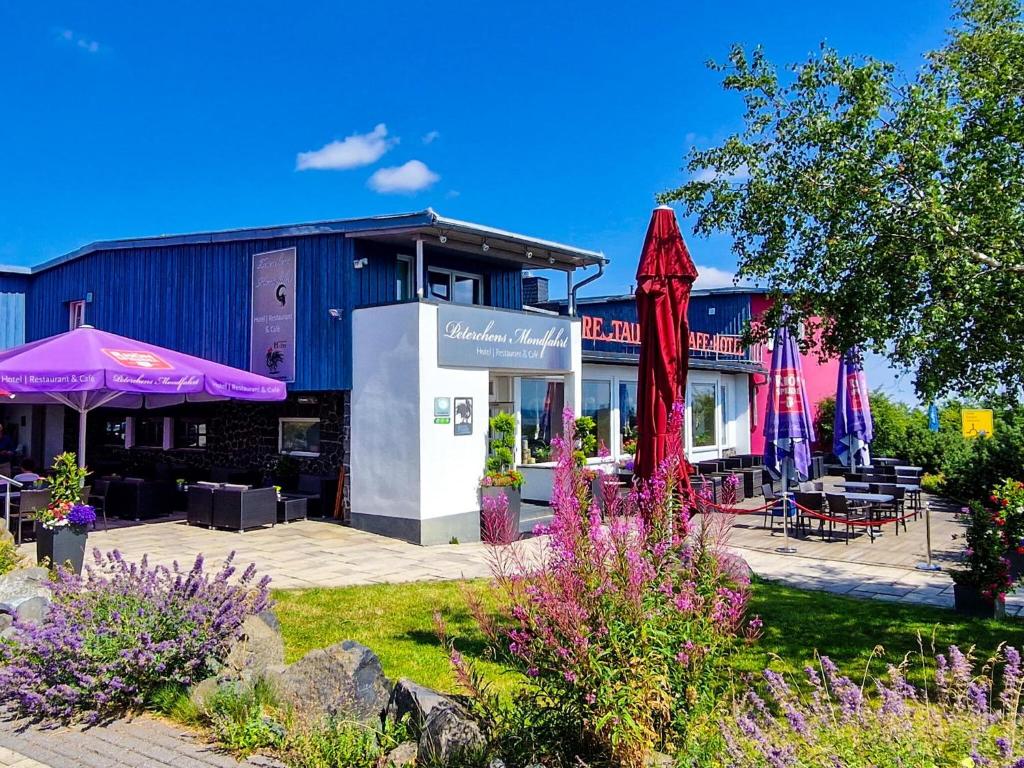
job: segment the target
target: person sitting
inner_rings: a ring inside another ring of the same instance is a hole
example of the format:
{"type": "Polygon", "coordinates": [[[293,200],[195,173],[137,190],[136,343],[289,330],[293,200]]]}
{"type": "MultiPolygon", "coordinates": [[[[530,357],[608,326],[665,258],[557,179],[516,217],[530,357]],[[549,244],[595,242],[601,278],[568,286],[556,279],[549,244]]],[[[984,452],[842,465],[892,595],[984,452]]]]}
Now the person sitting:
{"type": "Polygon", "coordinates": [[[40,479],[40,475],[35,472],[35,462],[30,458],[25,458],[21,463],[20,472],[12,478],[17,482],[27,485],[31,485],[40,479]]]}

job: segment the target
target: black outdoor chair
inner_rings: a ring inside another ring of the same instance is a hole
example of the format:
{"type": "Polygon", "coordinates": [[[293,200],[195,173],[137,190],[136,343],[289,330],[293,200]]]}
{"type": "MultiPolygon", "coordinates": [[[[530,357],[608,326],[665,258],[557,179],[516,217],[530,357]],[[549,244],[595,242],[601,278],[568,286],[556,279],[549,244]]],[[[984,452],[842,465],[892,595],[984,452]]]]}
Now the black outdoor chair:
{"type": "MultiPolygon", "coordinates": [[[[869,504],[849,501],[844,494],[825,493],[829,516],[846,520],[846,532],[845,543],[848,545],[852,532],[851,520],[866,520],[870,518],[870,509],[869,504]]],[[[874,540],[874,529],[868,526],[869,533],[872,543],[874,540]]]]}
{"type": "Polygon", "coordinates": [[[273,526],[277,525],[277,491],[272,487],[251,489],[243,487],[225,487],[212,490],[213,502],[212,517],[213,527],[233,529],[241,532],[246,529],[268,525],[273,526]]]}
{"type": "MultiPolygon", "coordinates": [[[[771,484],[767,483],[762,483],[762,491],[766,503],[771,502],[777,502],[766,508],[763,514],[763,527],[768,527],[772,536],[774,531],[775,518],[782,518],[786,513],[785,508],[784,499],[776,493],[771,484]]],[[[788,513],[790,518],[795,518],[795,521],[798,534],[802,524],[802,519],[800,515],[791,511],[788,513]]]]}
{"type": "Polygon", "coordinates": [[[27,524],[35,535],[36,521],[35,513],[39,510],[46,508],[50,503],[51,497],[51,492],[49,488],[44,489],[23,489],[18,497],[16,508],[12,502],[11,515],[12,525],[17,519],[17,544],[21,544],[23,537],[23,527],[27,524]]]}
{"type": "MultiPolygon", "coordinates": [[[[90,490],[86,497],[89,505],[93,506],[97,516],[97,522],[102,516],[104,531],[109,530],[108,525],[106,509],[106,496],[109,485],[109,481],[104,479],[99,479],[94,481],[90,490]]],[[[96,528],[96,522],[94,522],[92,527],[96,528]]]]}
{"type": "Polygon", "coordinates": [[[905,504],[905,488],[895,484],[877,484],[873,483],[869,485],[870,493],[875,493],[892,496],[892,502],[875,505],[880,514],[889,514],[898,520],[895,524],[896,535],[898,535],[901,522],[906,533],[906,520],[904,516],[905,504]]]}
{"type": "Polygon", "coordinates": [[[213,495],[216,484],[206,484],[201,483],[190,485],[187,490],[186,521],[189,525],[201,525],[209,528],[213,526],[213,495]]]}
{"type": "MultiPolygon", "coordinates": [[[[808,510],[824,515],[824,495],[820,490],[796,491],[793,498],[798,506],[798,512],[806,530],[810,530],[812,520],[817,520],[819,527],[819,533],[824,538],[825,520],[809,516],[804,510],[808,510]]],[[[829,539],[832,539],[833,524],[829,521],[829,539]]],[[[819,482],[812,485],[820,485],[819,482]]]]}

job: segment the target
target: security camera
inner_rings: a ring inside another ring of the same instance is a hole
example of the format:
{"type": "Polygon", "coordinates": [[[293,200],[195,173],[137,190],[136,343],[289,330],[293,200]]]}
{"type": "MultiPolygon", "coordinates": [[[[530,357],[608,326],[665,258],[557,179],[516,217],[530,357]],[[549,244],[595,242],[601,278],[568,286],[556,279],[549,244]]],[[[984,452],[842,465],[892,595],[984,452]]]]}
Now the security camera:
{"type": "Polygon", "coordinates": [[[439,240],[440,244],[446,244],[448,239],[446,235],[443,234],[439,236],[439,240]]]}

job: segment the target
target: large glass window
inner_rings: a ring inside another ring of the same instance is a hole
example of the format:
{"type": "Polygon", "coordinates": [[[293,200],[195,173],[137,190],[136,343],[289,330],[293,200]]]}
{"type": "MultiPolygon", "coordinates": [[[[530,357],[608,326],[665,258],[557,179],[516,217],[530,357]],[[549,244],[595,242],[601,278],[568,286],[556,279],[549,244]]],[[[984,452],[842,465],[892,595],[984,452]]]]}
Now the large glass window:
{"type": "Polygon", "coordinates": [[[160,417],[141,417],[136,419],[135,424],[134,445],[138,447],[159,448],[164,448],[164,418],[160,417]]]}
{"type": "Polygon", "coordinates": [[[582,393],[583,401],[580,415],[592,418],[596,425],[596,433],[597,443],[593,451],[588,453],[592,456],[596,455],[601,445],[607,448],[610,446],[611,430],[611,382],[607,380],[583,380],[582,385],[582,393]]]}
{"type": "Polygon", "coordinates": [[[619,413],[621,448],[621,453],[633,455],[636,451],[637,431],[637,382],[619,382],[619,413]]]}
{"type": "Polygon", "coordinates": [[[181,449],[205,449],[207,445],[207,423],[205,419],[195,418],[180,418],[175,420],[175,426],[174,447],[181,449]]]}
{"type": "Polygon", "coordinates": [[[458,274],[454,274],[453,303],[464,304],[480,304],[480,281],[478,277],[458,274]]]}
{"type": "Polygon", "coordinates": [[[126,436],[126,419],[123,417],[119,418],[114,417],[105,419],[104,426],[104,434],[103,445],[124,447],[126,436]]]}
{"type": "Polygon", "coordinates": [[[717,445],[716,426],[717,421],[716,412],[716,385],[712,383],[695,383],[690,385],[690,403],[693,447],[705,447],[717,445]]]}
{"type": "Polygon", "coordinates": [[[429,268],[427,275],[427,284],[429,296],[434,299],[442,301],[468,305],[481,304],[483,300],[481,277],[437,268],[429,268]]]}
{"type": "Polygon", "coordinates": [[[280,418],[279,423],[279,452],[285,454],[291,454],[303,456],[318,456],[320,452],[320,420],[316,418],[280,418]]]}
{"type": "Polygon", "coordinates": [[[451,277],[450,273],[432,269],[427,274],[428,293],[430,297],[442,301],[451,302],[451,277]]]}
{"type": "Polygon", "coordinates": [[[531,461],[546,462],[551,460],[551,438],[563,434],[562,414],[564,403],[564,382],[537,378],[522,378],[520,385],[520,415],[522,434],[524,464],[531,461]]]}
{"type": "Polygon", "coordinates": [[[413,295],[413,277],[412,258],[408,256],[398,256],[396,268],[396,299],[400,301],[411,299],[413,295]]]}

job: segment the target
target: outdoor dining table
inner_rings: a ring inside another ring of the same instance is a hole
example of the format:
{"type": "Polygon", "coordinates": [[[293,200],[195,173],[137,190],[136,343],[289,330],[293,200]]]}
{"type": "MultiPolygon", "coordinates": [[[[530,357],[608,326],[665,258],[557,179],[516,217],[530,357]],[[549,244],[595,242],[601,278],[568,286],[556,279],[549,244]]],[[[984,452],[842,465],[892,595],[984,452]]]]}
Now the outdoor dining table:
{"type": "Polygon", "coordinates": [[[869,492],[871,485],[895,485],[900,488],[903,488],[905,492],[910,499],[912,508],[916,514],[920,509],[920,501],[921,487],[919,484],[907,483],[873,483],[857,481],[845,481],[847,482],[836,483],[835,487],[844,489],[845,491],[856,492],[869,492]]]}

